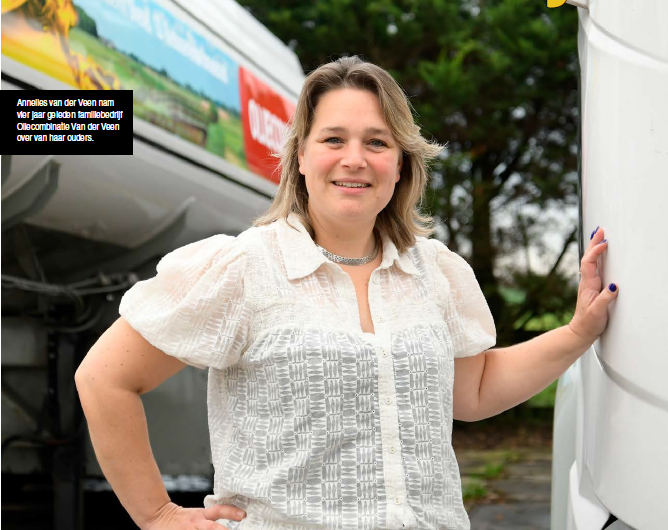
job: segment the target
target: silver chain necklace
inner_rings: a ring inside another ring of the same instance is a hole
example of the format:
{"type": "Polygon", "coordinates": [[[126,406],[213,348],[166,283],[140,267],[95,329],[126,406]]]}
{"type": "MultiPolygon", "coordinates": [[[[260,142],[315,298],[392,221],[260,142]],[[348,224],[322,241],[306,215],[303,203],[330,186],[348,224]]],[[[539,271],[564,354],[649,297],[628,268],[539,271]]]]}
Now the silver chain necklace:
{"type": "Polygon", "coordinates": [[[377,241],[372,253],[364,257],[360,258],[349,258],[337,255],[330,252],[324,248],[317,244],[316,245],[327,258],[334,262],[349,265],[363,265],[368,263],[375,259],[378,254],[379,248],[377,241]]]}

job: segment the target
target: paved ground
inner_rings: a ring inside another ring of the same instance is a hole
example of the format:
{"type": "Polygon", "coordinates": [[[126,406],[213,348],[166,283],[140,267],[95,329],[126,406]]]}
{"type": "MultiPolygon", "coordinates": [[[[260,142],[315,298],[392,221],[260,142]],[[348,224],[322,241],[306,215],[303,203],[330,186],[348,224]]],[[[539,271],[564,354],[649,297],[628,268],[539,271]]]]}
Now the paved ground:
{"type": "Polygon", "coordinates": [[[471,530],[550,530],[551,460],[551,450],[546,448],[537,450],[525,449],[516,449],[505,451],[458,451],[457,456],[462,476],[465,501],[471,522],[471,530]]]}

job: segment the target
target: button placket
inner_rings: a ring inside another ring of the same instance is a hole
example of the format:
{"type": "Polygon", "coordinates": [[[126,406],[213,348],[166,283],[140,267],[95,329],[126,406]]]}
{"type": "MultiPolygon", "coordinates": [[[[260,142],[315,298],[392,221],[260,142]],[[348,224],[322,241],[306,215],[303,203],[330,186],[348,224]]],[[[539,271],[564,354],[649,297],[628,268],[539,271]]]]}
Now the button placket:
{"type": "Polygon", "coordinates": [[[382,307],[382,303],[377,304],[375,299],[377,291],[377,288],[373,287],[372,284],[378,285],[380,281],[379,278],[379,272],[377,268],[371,275],[371,280],[368,287],[368,297],[369,307],[371,318],[377,333],[377,323],[381,323],[384,322],[383,316],[376,318],[376,314],[375,307],[382,307]]]}
{"type": "Polygon", "coordinates": [[[390,350],[389,344],[385,343],[385,345],[376,347],[376,351],[378,362],[378,394],[381,430],[381,441],[383,457],[386,492],[389,499],[395,499],[394,503],[388,504],[388,521],[402,522],[406,517],[405,508],[399,505],[405,504],[406,492],[406,486],[404,465],[400,447],[401,440],[400,429],[400,423],[396,398],[396,390],[394,376],[394,362],[390,350]]]}

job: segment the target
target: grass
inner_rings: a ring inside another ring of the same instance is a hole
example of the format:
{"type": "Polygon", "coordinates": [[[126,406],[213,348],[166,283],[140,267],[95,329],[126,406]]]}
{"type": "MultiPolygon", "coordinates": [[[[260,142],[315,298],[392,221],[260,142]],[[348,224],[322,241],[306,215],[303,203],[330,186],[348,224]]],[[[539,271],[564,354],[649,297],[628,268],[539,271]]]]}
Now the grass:
{"type": "Polygon", "coordinates": [[[502,478],[505,474],[508,463],[519,461],[520,455],[518,452],[509,450],[499,450],[495,451],[481,451],[476,458],[480,461],[462,471],[462,493],[464,502],[467,510],[480,501],[487,501],[499,497],[492,485],[492,481],[502,478]]]}
{"type": "Polygon", "coordinates": [[[519,458],[519,454],[511,450],[482,451],[479,456],[480,463],[463,471],[467,478],[478,480],[491,480],[496,479],[502,476],[508,463],[517,461],[519,458]]]}
{"type": "Polygon", "coordinates": [[[462,477],[462,487],[463,501],[466,502],[485,498],[489,493],[486,485],[481,479],[466,477],[462,477]]]}
{"type": "Polygon", "coordinates": [[[501,462],[496,462],[488,463],[485,467],[483,473],[483,477],[486,479],[495,479],[501,476],[505,470],[506,466],[506,462],[505,461],[501,462]]]}

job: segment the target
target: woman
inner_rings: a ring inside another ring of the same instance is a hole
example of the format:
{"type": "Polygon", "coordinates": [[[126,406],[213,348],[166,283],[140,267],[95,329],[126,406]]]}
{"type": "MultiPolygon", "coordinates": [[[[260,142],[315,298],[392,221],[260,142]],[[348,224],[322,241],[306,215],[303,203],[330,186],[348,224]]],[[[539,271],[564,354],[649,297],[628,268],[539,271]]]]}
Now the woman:
{"type": "Polygon", "coordinates": [[[141,529],[229,529],[374,528],[468,529],[470,524],[463,506],[459,472],[450,441],[453,416],[469,422],[495,415],[531,397],[552,382],[591,345],[607,325],[607,306],[617,295],[615,286],[602,290],[595,262],[607,247],[601,228],[594,233],[584,258],[576,313],[570,324],[517,346],[487,350],[496,343],[493,320],[470,266],[436,239],[428,239],[430,218],[421,216],[416,208],[427,182],[426,162],[440,150],[421,137],[403,92],[385,70],[355,58],[344,58],[320,67],[307,77],[285,145],[280,186],[270,210],[238,238],[220,235],[175,250],[160,261],[156,278],[136,284],[122,299],[119,320],[96,342],[76,374],[77,385],[100,465],[126,510],[141,529]],[[205,509],[186,509],[171,503],[150,450],[140,395],[152,389],[187,365],[209,368],[208,401],[212,455],[215,470],[214,493],[205,499],[205,509]]]}

